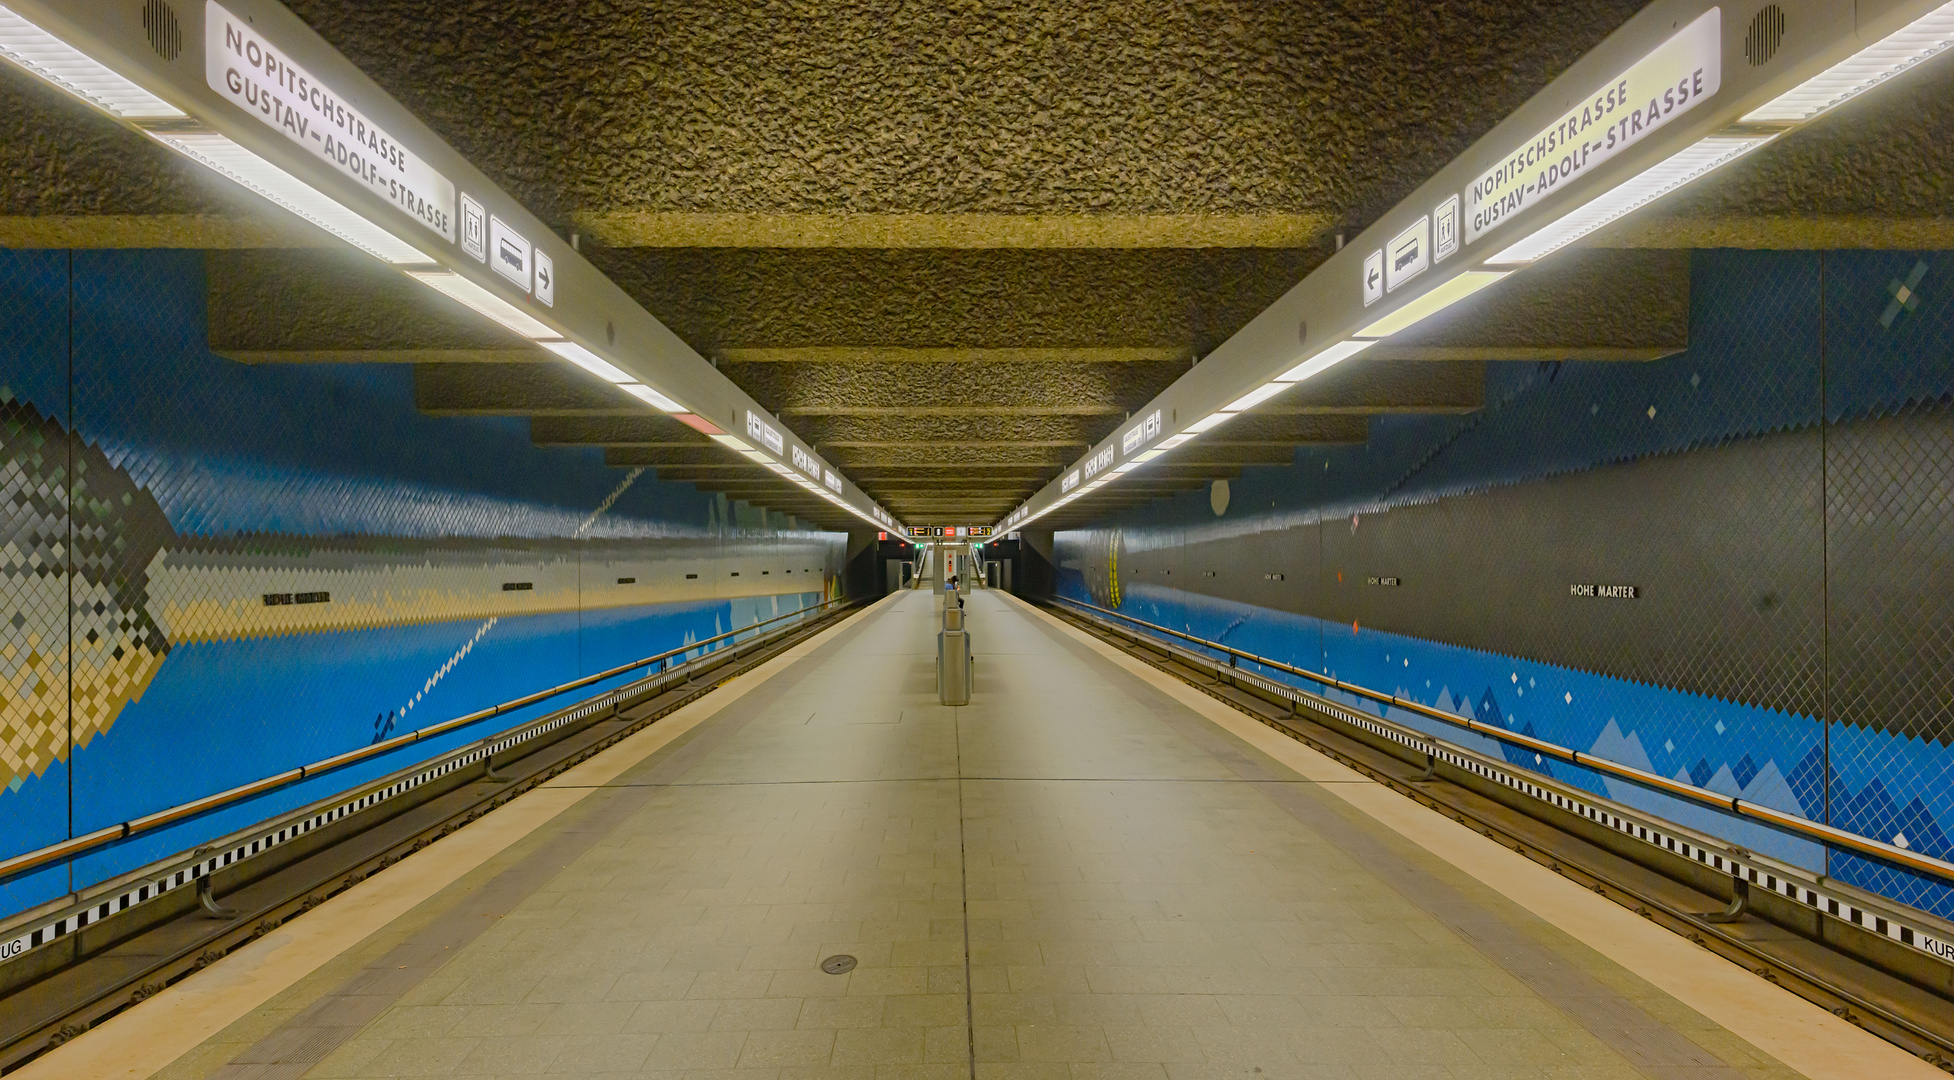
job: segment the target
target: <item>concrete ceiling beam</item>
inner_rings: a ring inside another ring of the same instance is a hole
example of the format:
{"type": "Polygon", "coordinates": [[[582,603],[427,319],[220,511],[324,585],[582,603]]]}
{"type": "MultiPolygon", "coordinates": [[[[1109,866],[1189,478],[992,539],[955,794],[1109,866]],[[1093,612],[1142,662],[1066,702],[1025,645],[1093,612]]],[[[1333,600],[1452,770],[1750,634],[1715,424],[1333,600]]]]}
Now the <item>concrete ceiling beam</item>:
{"type": "Polygon", "coordinates": [[[918,361],[906,363],[721,363],[720,370],[763,404],[782,415],[872,415],[887,412],[917,415],[987,415],[1014,412],[1038,415],[1127,412],[1138,409],[1188,371],[1186,362],[1050,363],[1012,362],[976,363],[918,361]]]}
{"type": "Polygon", "coordinates": [[[1254,408],[1251,415],[1278,416],[1363,415],[1381,413],[1468,412],[1484,406],[1485,366],[1483,361],[1435,361],[1377,360],[1361,355],[1356,359],[1339,365],[1254,408]]]}
{"type": "Polygon", "coordinates": [[[790,424],[799,435],[824,454],[843,447],[905,445],[966,445],[1042,447],[1060,445],[1084,450],[1112,430],[1119,420],[1103,416],[1021,415],[992,416],[981,423],[950,415],[820,416],[799,417],[790,424]]]}
{"type": "Polygon", "coordinates": [[[1362,416],[1328,415],[1278,415],[1252,413],[1234,418],[1189,445],[1190,451],[1229,448],[1244,450],[1262,450],[1306,444],[1337,445],[1363,444],[1368,438],[1368,421],[1362,416]]]}
{"type": "Polygon", "coordinates": [[[205,255],[208,338],[211,351],[244,363],[283,363],[555,363],[557,358],[360,252],[339,248],[209,251],[205,255]]]}
{"type": "Polygon", "coordinates": [[[604,453],[605,464],[612,468],[653,467],[662,471],[668,468],[693,468],[723,470],[764,468],[710,443],[678,448],[606,447],[604,453]]]}
{"type": "Polygon", "coordinates": [[[619,416],[634,417],[647,415],[647,407],[588,374],[564,364],[418,364],[413,367],[416,408],[431,415],[619,416]]]}
{"type": "Polygon", "coordinates": [[[1494,360],[1641,361],[1671,355],[1687,347],[1690,303],[1690,252],[1681,250],[1577,250],[1560,253],[1550,262],[1520,271],[1498,289],[1489,290],[1430,320],[1365,351],[1356,362],[1336,369],[1365,368],[1392,361],[1464,362],[1494,360]]]}
{"type": "Polygon", "coordinates": [[[778,363],[835,365],[844,364],[901,365],[917,363],[1038,364],[1122,364],[1141,363],[1174,364],[1184,368],[1193,362],[1193,351],[1184,345],[1053,348],[1039,347],[990,347],[848,346],[724,347],[715,351],[714,358],[722,364],[778,363]]]}
{"type": "Polygon", "coordinates": [[[705,436],[665,414],[641,410],[638,414],[627,416],[537,416],[530,420],[531,441],[542,446],[593,445],[642,449],[717,449],[705,436]]]}

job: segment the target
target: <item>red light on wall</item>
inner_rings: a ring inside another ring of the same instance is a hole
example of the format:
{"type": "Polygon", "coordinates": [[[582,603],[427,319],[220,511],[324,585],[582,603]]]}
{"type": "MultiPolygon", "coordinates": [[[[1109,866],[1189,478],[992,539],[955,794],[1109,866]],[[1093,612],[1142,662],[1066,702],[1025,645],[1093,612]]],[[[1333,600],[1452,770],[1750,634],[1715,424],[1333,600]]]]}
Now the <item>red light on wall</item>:
{"type": "Polygon", "coordinates": [[[688,413],[676,413],[674,418],[694,429],[708,435],[715,435],[724,434],[724,431],[705,418],[696,414],[688,413]]]}
{"type": "Polygon", "coordinates": [[[885,541],[888,539],[888,535],[886,531],[878,531],[878,541],[885,541]]]}

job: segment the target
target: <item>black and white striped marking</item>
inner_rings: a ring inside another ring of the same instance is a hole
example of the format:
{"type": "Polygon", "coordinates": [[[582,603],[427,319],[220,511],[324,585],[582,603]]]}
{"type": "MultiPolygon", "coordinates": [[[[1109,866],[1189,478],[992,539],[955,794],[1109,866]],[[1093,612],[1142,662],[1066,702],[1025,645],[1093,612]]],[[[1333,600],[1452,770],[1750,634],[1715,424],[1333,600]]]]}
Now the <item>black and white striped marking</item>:
{"type": "Polygon", "coordinates": [[[390,784],[304,818],[288,822],[229,849],[177,867],[110,898],[36,926],[0,942],[0,962],[8,961],[92,924],[181,887],[194,884],[202,878],[468,766],[482,762],[486,758],[604,710],[658,682],[670,681],[682,664],[667,671],[591,699],[557,715],[517,729],[489,743],[458,751],[390,784]]]}
{"type": "MultiPolygon", "coordinates": [[[[1351,709],[1334,701],[1235,667],[1227,670],[1232,678],[1331,716],[1337,720],[1545,802],[1613,830],[1742,879],[1825,914],[1857,925],[1942,961],[1954,965],[1954,943],[1890,913],[1873,910],[1829,894],[1811,880],[1787,877],[1781,867],[1755,865],[1643,819],[1626,817],[1613,807],[1595,805],[1566,789],[1543,784],[1538,777],[1494,763],[1478,755],[1384,719],[1351,709]]],[[[1165,643],[1167,649],[1207,666],[1217,666],[1211,658],[1165,643]]],[[[1164,643],[1149,637],[1149,643],[1158,647],[1164,643]]]]}

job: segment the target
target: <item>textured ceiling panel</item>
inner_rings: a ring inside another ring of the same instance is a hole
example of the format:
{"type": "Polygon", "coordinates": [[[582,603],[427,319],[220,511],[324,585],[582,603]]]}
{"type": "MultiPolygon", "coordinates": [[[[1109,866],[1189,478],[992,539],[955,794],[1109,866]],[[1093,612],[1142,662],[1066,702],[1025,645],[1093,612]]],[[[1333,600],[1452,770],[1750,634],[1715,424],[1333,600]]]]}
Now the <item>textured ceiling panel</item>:
{"type": "Polygon", "coordinates": [[[1403,0],[1011,3],[708,4],[690,0],[611,0],[605,4],[491,0],[290,0],[293,10],[539,214],[565,221],[574,210],[1089,213],[1358,210],[1360,217],[1387,207],[1642,5],[1638,0],[1403,0]]]}
{"type": "MultiPolygon", "coordinates": [[[[1335,235],[1369,223],[1643,5],[1645,0],[1194,0],[1107,2],[705,4],[692,0],[285,0],[298,15],[512,194],[581,243],[593,263],[833,461],[897,505],[990,507],[1054,476],[1328,257],[1335,235]]],[[[418,403],[433,413],[527,415],[538,444],[602,446],[616,466],[655,465],[704,485],[740,468],[693,433],[556,364],[489,362],[536,356],[403,282],[332,267],[339,254],[229,251],[210,259],[211,344],[242,362],[413,362],[418,403]]],[[[1170,459],[1188,477],[1287,459],[1297,444],[1362,442],[1372,414],[1479,408],[1487,360],[1642,361],[1687,345],[1687,251],[1576,252],[1267,404],[1170,459]]],[[[1954,64],[1941,62],[1867,97],[1596,238],[1608,246],[1954,246],[1954,64]]],[[[321,238],[10,69],[0,76],[0,243],[18,247],[317,247],[321,238]]],[[[798,493],[728,476],[729,490],[788,501],[798,493]]]]}

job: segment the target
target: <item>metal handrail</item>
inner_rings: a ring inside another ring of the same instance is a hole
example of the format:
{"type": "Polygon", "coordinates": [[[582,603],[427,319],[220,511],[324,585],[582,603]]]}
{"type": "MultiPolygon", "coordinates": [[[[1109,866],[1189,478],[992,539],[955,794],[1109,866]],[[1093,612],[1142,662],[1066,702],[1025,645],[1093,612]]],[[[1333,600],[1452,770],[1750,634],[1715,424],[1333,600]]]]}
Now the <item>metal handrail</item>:
{"type": "Polygon", "coordinates": [[[401,747],[433,737],[634,671],[786,619],[796,618],[848,601],[845,596],[778,616],[603,671],[316,762],[291,769],[0,861],[0,883],[44,865],[56,862],[307,779],[335,771],[401,747]]]}
{"type": "Polygon", "coordinates": [[[1251,653],[1081,601],[1055,595],[1053,600],[1082,609],[1097,612],[1268,668],[1309,680],[1319,685],[1423,716],[1549,757],[1618,778],[1814,840],[1839,847],[1954,883],[1954,864],[1743,799],[1733,797],[1472,719],[1251,653]]]}

